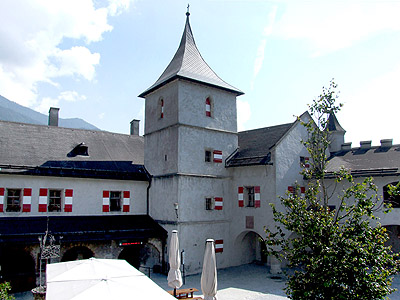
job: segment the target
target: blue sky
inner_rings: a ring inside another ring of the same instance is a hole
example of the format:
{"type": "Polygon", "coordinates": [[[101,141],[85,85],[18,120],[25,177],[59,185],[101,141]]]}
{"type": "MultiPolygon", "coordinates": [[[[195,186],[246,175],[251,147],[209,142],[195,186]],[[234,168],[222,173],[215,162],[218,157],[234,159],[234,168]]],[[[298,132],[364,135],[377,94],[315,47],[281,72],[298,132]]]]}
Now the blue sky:
{"type": "MultiPolygon", "coordinates": [[[[238,98],[238,130],[245,130],[292,122],[295,115],[300,115],[333,77],[340,92],[339,101],[345,105],[337,118],[346,131],[346,141],[358,146],[360,140],[372,140],[378,146],[380,139],[393,138],[395,143],[400,143],[398,115],[400,108],[400,0],[284,0],[280,1],[242,0],[190,0],[190,20],[196,43],[204,59],[222,79],[246,93],[238,98]]],[[[184,27],[188,1],[174,0],[102,0],[69,0],[65,1],[39,0],[1,0],[0,5],[0,94],[11,100],[44,113],[48,112],[50,106],[60,107],[60,118],[80,117],[104,130],[122,133],[129,133],[129,121],[140,118],[143,130],[144,99],[136,97],[155,82],[171,60],[179,44],[184,27]]]]}

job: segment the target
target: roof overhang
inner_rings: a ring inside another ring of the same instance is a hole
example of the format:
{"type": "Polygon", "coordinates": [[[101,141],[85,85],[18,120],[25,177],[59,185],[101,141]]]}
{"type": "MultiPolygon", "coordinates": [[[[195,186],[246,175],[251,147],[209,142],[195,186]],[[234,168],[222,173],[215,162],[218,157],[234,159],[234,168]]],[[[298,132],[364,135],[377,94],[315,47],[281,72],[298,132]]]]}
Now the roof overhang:
{"type": "Polygon", "coordinates": [[[153,92],[158,89],[175,80],[184,80],[211,87],[229,92],[233,93],[237,96],[243,95],[245,93],[239,90],[236,90],[223,87],[209,83],[179,75],[176,75],[164,81],[159,84],[152,87],[140,94],[138,97],[145,98],[145,97],[153,92]]]}
{"type": "Polygon", "coordinates": [[[167,231],[158,224],[149,215],[114,215],[112,216],[71,216],[27,217],[4,217],[0,218],[0,243],[11,243],[34,244],[40,243],[38,237],[43,236],[47,230],[55,237],[58,242],[61,237],[61,243],[68,242],[88,241],[133,240],[142,240],[150,238],[158,238],[165,239],[167,236],[167,231]]]}

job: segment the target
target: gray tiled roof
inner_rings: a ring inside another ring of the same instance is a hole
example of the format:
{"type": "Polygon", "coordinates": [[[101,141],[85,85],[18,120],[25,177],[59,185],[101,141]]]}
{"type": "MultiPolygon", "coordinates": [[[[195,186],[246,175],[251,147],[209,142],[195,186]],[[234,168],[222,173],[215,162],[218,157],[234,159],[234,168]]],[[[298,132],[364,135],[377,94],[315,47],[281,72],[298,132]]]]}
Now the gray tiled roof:
{"type": "Polygon", "coordinates": [[[137,175],[144,176],[146,172],[143,166],[144,160],[144,142],[143,137],[101,131],[74,129],[41,125],[37,125],[0,121],[0,164],[2,172],[21,169],[25,166],[30,167],[40,166],[41,170],[35,170],[35,174],[41,175],[80,176],[90,176],[96,173],[96,177],[108,177],[123,172],[128,179],[137,175]],[[88,148],[89,156],[71,155],[73,148],[83,142],[88,148]],[[9,164],[12,168],[7,168],[9,164]]]}
{"type": "Polygon", "coordinates": [[[239,150],[232,158],[227,161],[227,167],[231,167],[253,165],[264,165],[271,162],[271,149],[284,135],[293,125],[295,123],[290,123],[268,127],[252,130],[240,132],[238,134],[238,138],[239,150]]]}
{"type": "Polygon", "coordinates": [[[342,150],[335,153],[329,158],[329,162],[327,168],[327,172],[334,172],[339,171],[341,167],[343,167],[350,170],[354,176],[370,176],[400,175],[400,145],[393,145],[390,147],[373,146],[368,149],[363,149],[360,147],[346,151],[342,150]]]}
{"type": "Polygon", "coordinates": [[[182,78],[193,81],[198,82],[233,92],[238,95],[242,95],[243,92],[222,80],[208,65],[204,60],[196,46],[189,21],[189,16],[187,16],[185,28],[182,37],[178,50],[168,66],[156,82],[149,88],[138,96],[143,98],[148,94],[165,84],[177,78],[182,78]]]}

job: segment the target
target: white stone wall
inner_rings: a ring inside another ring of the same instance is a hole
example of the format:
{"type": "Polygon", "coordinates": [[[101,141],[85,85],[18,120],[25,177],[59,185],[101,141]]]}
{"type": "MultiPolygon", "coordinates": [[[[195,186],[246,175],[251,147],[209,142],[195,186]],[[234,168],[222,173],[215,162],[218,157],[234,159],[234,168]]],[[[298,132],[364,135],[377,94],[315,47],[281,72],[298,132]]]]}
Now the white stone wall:
{"type": "Polygon", "coordinates": [[[233,132],[237,133],[236,101],[236,97],[235,94],[218,89],[190,82],[181,80],[179,86],[179,123],[184,124],[233,132]],[[205,113],[205,102],[207,97],[210,97],[211,101],[211,117],[207,117],[205,113]]]}
{"type": "Polygon", "coordinates": [[[267,165],[265,166],[254,166],[236,167],[231,169],[233,175],[231,191],[230,202],[232,208],[231,213],[230,237],[229,244],[227,251],[229,252],[231,265],[239,265],[251,262],[255,260],[260,260],[260,252],[258,238],[265,238],[264,227],[272,225],[272,209],[268,203],[274,203],[276,199],[275,172],[275,165],[267,165]],[[239,207],[238,202],[238,187],[245,187],[247,186],[260,186],[260,198],[261,200],[260,207],[246,207],[246,202],[244,207],[239,207]],[[254,217],[254,228],[246,228],[246,217],[254,217]]]}
{"type": "Polygon", "coordinates": [[[204,175],[227,176],[228,173],[225,167],[225,160],[237,147],[237,134],[227,133],[219,131],[203,129],[195,127],[195,128],[187,126],[180,126],[179,130],[178,157],[178,172],[183,173],[204,175]],[[222,151],[222,163],[217,163],[213,161],[212,150],[218,150],[222,151]],[[205,150],[207,149],[211,151],[211,162],[205,162],[205,150]]]}
{"type": "Polygon", "coordinates": [[[300,156],[309,157],[309,154],[306,148],[302,145],[301,140],[307,140],[307,132],[304,126],[303,126],[297,121],[294,126],[290,129],[276,146],[273,161],[276,167],[276,196],[284,196],[288,189],[288,186],[293,186],[296,182],[301,186],[306,186],[306,182],[304,182],[303,177],[300,173],[302,169],[300,162],[300,156]]]}
{"type": "Polygon", "coordinates": [[[145,129],[144,131],[145,135],[150,133],[172,125],[178,123],[178,102],[179,80],[174,81],[169,83],[157,90],[146,96],[145,103],[145,129]],[[164,111],[163,118],[160,118],[160,108],[159,104],[160,99],[164,99],[164,111]]]}
{"type": "Polygon", "coordinates": [[[145,166],[146,168],[152,176],[158,176],[156,175],[175,173],[178,171],[178,158],[179,154],[177,150],[178,138],[179,134],[178,127],[169,127],[163,130],[154,132],[151,134],[145,136],[145,166]]]}
{"type": "MultiPolygon", "coordinates": [[[[2,174],[0,177],[0,187],[9,188],[32,188],[31,208],[31,212],[5,212],[5,204],[4,207],[4,213],[0,213],[2,217],[33,216],[40,216],[49,215],[53,216],[62,215],[68,216],[77,215],[89,215],[138,214],[146,214],[146,198],[148,182],[136,181],[99,179],[59,177],[8,175],[2,174]],[[40,188],[57,189],[63,190],[68,189],[73,189],[73,205],[72,212],[63,212],[63,204],[62,207],[62,212],[38,212],[39,196],[39,192],[40,188]],[[130,191],[130,212],[102,212],[103,196],[103,190],[116,191],[130,191]]],[[[4,205],[6,202],[6,197],[4,197],[4,205]]]]}
{"type": "MultiPolygon", "coordinates": [[[[381,210],[378,211],[374,214],[381,219],[379,221],[383,226],[394,225],[400,225],[400,208],[393,208],[390,213],[386,214],[381,210]]],[[[330,204],[335,205],[338,207],[339,203],[339,196],[343,194],[343,190],[349,187],[349,185],[347,182],[343,182],[335,186],[333,178],[326,181],[329,188],[329,193],[332,193],[332,196],[330,200],[330,204]]],[[[383,200],[383,187],[388,184],[400,181],[400,178],[397,176],[374,176],[374,182],[378,188],[378,196],[381,200],[380,204],[383,200]]],[[[362,182],[364,179],[364,177],[355,177],[354,180],[356,182],[362,182]]]]}

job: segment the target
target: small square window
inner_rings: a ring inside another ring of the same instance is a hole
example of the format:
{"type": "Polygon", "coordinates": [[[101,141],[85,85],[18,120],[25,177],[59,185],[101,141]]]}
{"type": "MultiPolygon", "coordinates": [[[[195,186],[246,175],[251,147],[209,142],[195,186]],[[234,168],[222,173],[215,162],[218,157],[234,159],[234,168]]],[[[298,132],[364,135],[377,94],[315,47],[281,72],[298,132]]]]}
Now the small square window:
{"type": "Polygon", "coordinates": [[[309,168],[310,166],[309,161],[309,157],[306,157],[300,156],[300,167],[305,168],[309,168]]]}
{"type": "Polygon", "coordinates": [[[7,189],[7,201],[6,206],[7,204],[6,211],[9,212],[19,212],[21,209],[21,189],[7,189]]]}
{"type": "Polygon", "coordinates": [[[211,162],[211,158],[212,154],[210,150],[205,150],[205,162],[211,162]]]}
{"type": "Polygon", "coordinates": [[[111,191],[110,194],[110,211],[121,211],[121,192],[117,191],[111,191]]]}
{"type": "Polygon", "coordinates": [[[213,200],[212,198],[206,197],[205,200],[206,210],[212,210],[214,209],[213,200]]]}
{"type": "Polygon", "coordinates": [[[49,190],[48,209],[49,212],[61,212],[62,200],[61,195],[61,191],[59,190],[49,190]]]}

